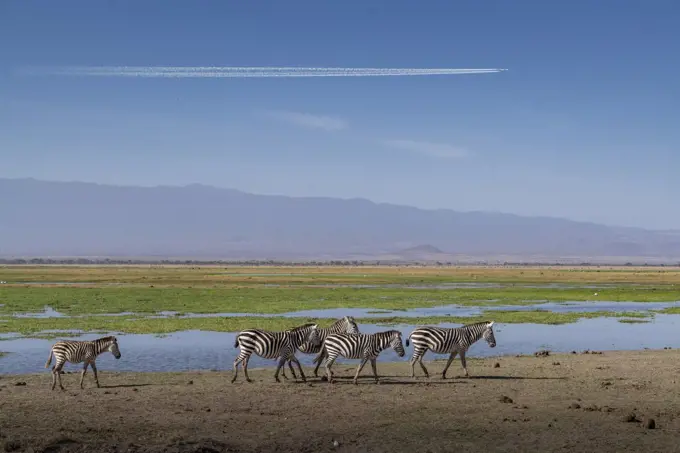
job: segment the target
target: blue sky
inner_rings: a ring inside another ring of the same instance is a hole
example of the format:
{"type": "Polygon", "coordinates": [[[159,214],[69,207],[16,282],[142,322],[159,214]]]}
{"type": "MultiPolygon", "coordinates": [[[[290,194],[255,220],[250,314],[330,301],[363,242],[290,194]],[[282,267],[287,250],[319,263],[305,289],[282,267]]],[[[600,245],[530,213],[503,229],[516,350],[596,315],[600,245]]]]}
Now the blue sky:
{"type": "Polygon", "coordinates": [[[9,44],[0,47],[0,176],[142,185],[178,185],[200,183],[258,193],[362,198],[432,208],[494,211],[563,217],[611,224],[680,229],[680,211],[676,209],[680,186],[680,58],[680,2],[667,0],[538,1],[318,1],[252,2],[155,0],[46,2],[33,0],[7,0],[0,3],[0,41],[9,44]],[[434,68],[508,68],[502,73],[401,77],[204,78],[153,78],[26,75],[21,68],[66,66],[248,66],[434,68]]]}

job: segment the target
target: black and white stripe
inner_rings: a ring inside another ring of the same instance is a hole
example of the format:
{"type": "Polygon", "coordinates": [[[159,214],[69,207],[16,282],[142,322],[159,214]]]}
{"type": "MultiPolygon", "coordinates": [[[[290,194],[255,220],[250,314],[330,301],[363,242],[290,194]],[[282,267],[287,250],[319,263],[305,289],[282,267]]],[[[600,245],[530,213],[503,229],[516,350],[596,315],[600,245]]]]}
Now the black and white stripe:
{"type": "Polygon", "coordinates": [[[81,390],[83,387],[83,380],[89,364],[94,372],[94,378],[98,388],[100,387],[95,362],[96,358],[104,352],[108,351],[112,353],[116,359],[120,359],[121,355],[118,345],[116,337],[112,336],[107,336],[91,341],[62,340],[55,343],[51,348],[49,357],[44,368],[48,368],[54,355],[55,360],[55,364],[52,368],[52,389],[54,391],[57,379],[62,390],[65,390],[61,381],[61,372],[63,367],[67,361],[75,364],[85,362],[81,376],[80,383],[81,390]]]}
{"type": "Polygon", "coordinates": [[[242,331],[237,335],[234,346],[241,348],[240,353],[233,365],[234,373],[232,384],[237,378],[238,366],[241,362],[247,382],[252,382],[248,375],[247,368],[250,357],[253,353],[267,359],[279,359],[276,371],[274,376],[276,381],[280,382],[278,375],[285,362],[289,360],[297,364],[303,381],[306,379],[295,353],[304,343],[319,344],[317,324],[308,323],[288,330],[275,332],[258,329],[247,329],[242,331]]]}
{"type": "MultiPolygon", "coordinates": [[[[401,358],[405,353],[402,341],[401,333],[397,329],[371,334],[332,334],[327,337],[323,344],[323,354],[327,358],[325,367],[329,383],[333,383],[333,376],[331,368],[335,360],[340,356],[350,359],[361,359],[361,363],[358,367],[353,380],[354,384],[357,384],[357,380],[360,372],[368,361],[370,360],[375,380],[377,384],[379,381],[376,368],[376,359],[381,352],[391,346],[401,358]]],[[[323,357],[320,354],[319,361],[323,357]]]]}
{"type": "MultiPolygon", "coordinates": [[[[323,354],[322,349],[323,342],[330,334],[341,333],[345,333],[356,334],[360,333],[359,328],[353,316],[346,316],[335,321],[331,326],[324,328],[319,328],[318,333],[320,341],[318,345],[313,345],[309,343],[303,345],[298,349],[305,354],[318,354],[314,361],[316,364],[314,371],[314,376],[318,377],[318,370],[322,362],[321,358],[323,354]]],[[[295,380],[296,376],[290,360],[288,365],[295,380]]],[[[282,370],[284,379],[287,379],[284,366],[282,370]]]]}
{"type": "Polygon", "coordinates": [[[466,366],[465,355],[470,346],[483,337],[492,349],[496,344],[493,329],[494,321],[485,321],[454,328],[445,328],[428,326],[416,328],[406,340],[406,345],[413,342],[414,350],[413,355],[410,361],[412,372],[411,377],[415,377],[415,365],[417,361],[428,378],[429,374],[422,361],[425,354],[429,349],[436,354],[442,354],[449,353],[450,355],[441,377],[446,380],[446,373],[456,355],[459,353],[465,376],[469,376],[466,366]]]}

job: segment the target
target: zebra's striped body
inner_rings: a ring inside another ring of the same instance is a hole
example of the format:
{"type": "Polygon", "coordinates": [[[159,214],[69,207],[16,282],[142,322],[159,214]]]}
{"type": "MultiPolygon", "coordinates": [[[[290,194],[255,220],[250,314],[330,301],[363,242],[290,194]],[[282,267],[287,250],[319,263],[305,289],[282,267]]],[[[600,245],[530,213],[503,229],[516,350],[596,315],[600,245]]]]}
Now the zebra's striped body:
{"type": "MultiPolygon", "coordinates": [[[[325,367],[329,383],[333,383],[333,376],[331,368],[335,360],[340,356],[350,359],[361,359],[361,363],[358,367],[353,380],[356,386],[359,374],[368,360],[370,360],[375,380],[377,384],[379,381],[376,368],[376,359],[381,352],[391,346],[399,356],[403,357],[405,353],[400,332],[396,330],[390,330],[371,334],[332,334],[327,337],[323,344],[323,354],[327,358],[325,367]]],[[[317,359],[322,360],[322,354],[317,359]]]]}
{"type": "MultiPolygon", "coordinates": [[[[337,320],[329,327],[318,329],[318,335],[320,341],[318,345],[313,345],[309,343],[303,345],[298,349],[305,354],[318,354],[314,361],[316,364],[314,371],[314,376],[318,377],[318,370],[321,364],[322,360],[318,360],[323,354],[322,349],[323,343],[328,336],[328,335],[338,333],[346,333],[357,334],[359,333],[359,329],[353,317],[349,316],[346,316],[337,320]]],[[[288,361],[288,365],[295,380],[296,376],[291,361],[288,361]]],[[[284,379],[287,379],[284,366],[282,371],[284,379]]]]}
{"type": "Polygon", "coordinates": [[[319,344],[317,325],[310,323],[284,331],[275,332],[258,329],[247,329],[242,331],[237,335],[234,346],[242,348],[233,365],[234,373],[232,384],[237,378],[238,366],[241,362],[247,382],[252,382],[248,376],[247,367],[250,357],[253,353],[265,359],[279,359],[275,375],[275,381],[280,382],[278,375],[285,362],[289,360],[297,364],[303,381],[307,381],[295,353],[304,343],[319,344]]]}
{"type": "Polygon", "coordinates": [[[116,337],[112,336],[107,336],[91,341],[61,340],[54,344],[51,349],[49,357],[44,368],[48,368],[54,355],[55,360],[55,364],[52,368],[52,390],[54,390],[58,379],[61,390],[65,390],[61,381],[61,372],[63,367],[67,361],[75,364],[85,362],[81,376],[80,383],[81,390],[83,387],[83,382],[88,366],[91,366],[98,389],[101,386],[98,380],[97,369],[95,363],[96,358],[104,352],[108,351],[112,353],[116,359],[120,359],[121,355],[118,345],[116,337]]]}
{"type": "Polygon", "coordinates": [[[456,355],[459,354],[464,372],[466,377],[469,376],[466,366],[465,355],[470,346],[483,337],[492,349],[496,344],[493,329],[493,321],[486,321],[455,328],[427,327],[419,327],[410,334],[406,341],[407,347],[411,341],[414,347],[413,355],[410,361],[412,372],[411,378],[415,377],[415,365],[417,361],[428,378],[429,374],[422,361],[425,354],[429,349],[436,354],[451,354],[442,373],[442,378],[446,380],[446,373],[456,355]]]}

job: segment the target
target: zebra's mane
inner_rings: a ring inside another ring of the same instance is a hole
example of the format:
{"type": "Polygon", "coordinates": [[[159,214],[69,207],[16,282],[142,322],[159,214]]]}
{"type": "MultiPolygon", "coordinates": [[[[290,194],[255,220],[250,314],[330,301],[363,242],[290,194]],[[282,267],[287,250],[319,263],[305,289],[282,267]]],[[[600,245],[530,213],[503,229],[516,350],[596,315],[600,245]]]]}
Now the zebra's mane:
{"type": "Polygon", "coordinates": [[[394,333],[401,335],[401,333],[399,330],[393,329],[391,330],[389,330],[381,332],[376,332],[379,334],[386,336],[396,334],[394,333]]]}
{"type": "Polygon", "coordinates": [[[350,316],[345,316],[343,317],[338,319],[331,324],[331,327],[334,326],[346,323],[347,322],[354,322],[354,318],[350,316]]]}
{"type": "Polygon", "coordinates": [[[315,325],[314,323],[307,323],[290,329],[288,329],[288,332],[295,332],[300,331],[306,329],[315,325]]]}
{"type": "Polygon", "coordinates": [[[489,323],[491,323],[491,321],[480,321],[482,322],[478,322],[465,325],[461,326],[461,328],[466,328],[464,329],[471,328],[472,328],[480,326],[488,326],[489,323]]]}
{"type": "Polygon", "coordinates": [[[102,342],[115,342],[117,341],[115,336],[105,336],[107,337],[102,337],[95,340],[95,341],[102,342]]]}

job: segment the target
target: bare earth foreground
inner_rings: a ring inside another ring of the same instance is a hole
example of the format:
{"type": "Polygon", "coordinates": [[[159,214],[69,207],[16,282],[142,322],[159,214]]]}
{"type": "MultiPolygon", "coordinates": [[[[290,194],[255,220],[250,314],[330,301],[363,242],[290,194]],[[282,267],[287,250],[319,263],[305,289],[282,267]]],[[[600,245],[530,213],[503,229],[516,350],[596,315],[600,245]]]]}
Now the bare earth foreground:
{"type": "MultiPolygon", "coordinates": [[[[63,375],[66,392],[50,391],[50,373],[26,376],[0,375],[0,442],[6,451],[92,452],[170,452],[275,451],[288,452],[501,451],[680,452],[680,350],[651,351],[494,358],[468,361],[471,379],[464,379],[458,358],[448,373],[456,378],[441,381],[442,361],[427,364],[433,379],[410,380],[408,363],[378,364],[378,372],[385,378],[380,386],[373,383],[368,364],[357,387],[344,378],[332,386],[312,377],[307,384],[288,382],[274,383],[272,369],[252,371],[253,384],[240,381],[230,385],[231,372],[151,373],[115,373],[100,368],[101,389],[97,389],[88,372],[85,391],[78,388],[78,374],[63,375]],[[651,417],[656,422],[653,430],[646,425],[651,417]]],[[[335,374],[350,377],[356,367],[338,363],[335,374]]]]}

